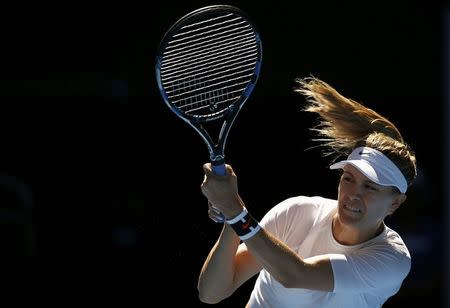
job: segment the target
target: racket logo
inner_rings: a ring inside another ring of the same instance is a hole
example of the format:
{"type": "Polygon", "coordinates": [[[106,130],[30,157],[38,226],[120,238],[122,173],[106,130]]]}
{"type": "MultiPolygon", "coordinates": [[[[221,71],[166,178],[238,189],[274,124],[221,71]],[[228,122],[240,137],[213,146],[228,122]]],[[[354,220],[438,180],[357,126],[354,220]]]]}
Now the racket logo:
{"type": "Polygon", "coordinates": [[[214,102],[210,102],[209,106],[209,110],[213,112],[217,109],[217,103],[214,102]]]}

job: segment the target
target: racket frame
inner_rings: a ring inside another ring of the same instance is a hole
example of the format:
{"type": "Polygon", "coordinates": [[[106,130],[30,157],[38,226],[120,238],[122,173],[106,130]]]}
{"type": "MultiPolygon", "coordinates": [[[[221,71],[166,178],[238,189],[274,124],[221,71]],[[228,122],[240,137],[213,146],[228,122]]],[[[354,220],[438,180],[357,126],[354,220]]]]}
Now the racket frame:
{"type": "Polygon", "coordinates": [[[159,45],[156,60],[156,78],[159,90],[164,101],[169,108],[179,117],[195,129],[202,138],[206,144],[208,149],[211,163],[216,174],[226,175],[225,162],[225,147],[227,138],[234,121],[242,107],[252,92],[255,86],[260,73],[262,61],[262,47],[260,35],[253,23],[245,12],[235,7],[228,5],[210,5],[193,11],[180,18],[165,34],[159,45]],[[174,33],[189,19],[201,13],[205,13],[212,10],[221,10],[234,13],[245,19],[252,28],[254,33],[259,57],[256,62],[252,77],[240,97],[223,111],[214,117],[208,118],[201,118],[189,115],[183,112],[171,103],[169,98],[164,89],[161,78],[162,55],[167,45],[174,33]],[[216,143],[203,125],[207,122],[216,120],[222,118],[223,122],[216,143]]]}

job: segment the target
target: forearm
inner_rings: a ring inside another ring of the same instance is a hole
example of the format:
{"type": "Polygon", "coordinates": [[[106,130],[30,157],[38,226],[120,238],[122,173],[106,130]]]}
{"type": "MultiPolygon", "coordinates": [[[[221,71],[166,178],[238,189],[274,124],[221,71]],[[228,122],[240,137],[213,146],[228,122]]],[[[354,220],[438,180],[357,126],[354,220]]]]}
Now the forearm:
{"type": "Polygon", "coordinates": [[[232,229],[226,224],[225,225],[218,240],[210,252],[201,270],[198,282],[199,297],[201,301],[208,303],[216,303],[231,295],[235,289],[233,281],[234,281],[235,264],[234,260],[240,241],[232,229]]]}
{"type": "Polygon", "coordinates": [[[263,229],[262,229],[252,237],[244,242],[253,255],[272,276],[286,288],[302,288],[326,291],[332,291],[333,287],[333,279],[331,267],[328,258],[310,258],[305,261],[285,244],[263,229]]]}
{"type": "Polygon", "coordinates": [[[306,266],[302,259],[283,243],[275,238],[263,229],[261,229],[255,236],[245,241],[245,243],[254,256],[273,277],[284,286],[288,287],[302,275],[302,272],[306,271],[306,266]]]}

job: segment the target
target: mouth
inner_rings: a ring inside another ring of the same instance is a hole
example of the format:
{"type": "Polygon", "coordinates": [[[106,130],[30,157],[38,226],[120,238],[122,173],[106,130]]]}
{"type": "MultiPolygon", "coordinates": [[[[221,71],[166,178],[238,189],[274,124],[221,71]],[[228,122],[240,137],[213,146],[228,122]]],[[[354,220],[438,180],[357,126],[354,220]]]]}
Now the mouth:
{"type": "Polygon", "coordinates": [[[349,212],[354,213],[361,213],[361,209],[357,208],[358,207],[351,206],[347,204],[344,204],[343,208],[349,212]]]}

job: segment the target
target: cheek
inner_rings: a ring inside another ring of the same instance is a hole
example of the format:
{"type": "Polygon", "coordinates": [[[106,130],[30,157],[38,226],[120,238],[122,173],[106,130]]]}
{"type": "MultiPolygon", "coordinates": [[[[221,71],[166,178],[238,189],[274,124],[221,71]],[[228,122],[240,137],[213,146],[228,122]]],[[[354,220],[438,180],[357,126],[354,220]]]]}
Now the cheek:
{"type": "Polygon", "coordinates": [[[345,192],[345,188],[343,184],[341,183],[339,183],[338,188],[338,196],[343,195],[345,192]]]}
{"type": "Polygon", "coordinates": [[[386,213],[388,209],[387,203],[388,202],[384,200],[382,201],[374,202],[370,203],[370,206],[368,206],[369,211],[372,216],[381,217],[385,216],[386,213]]]}

